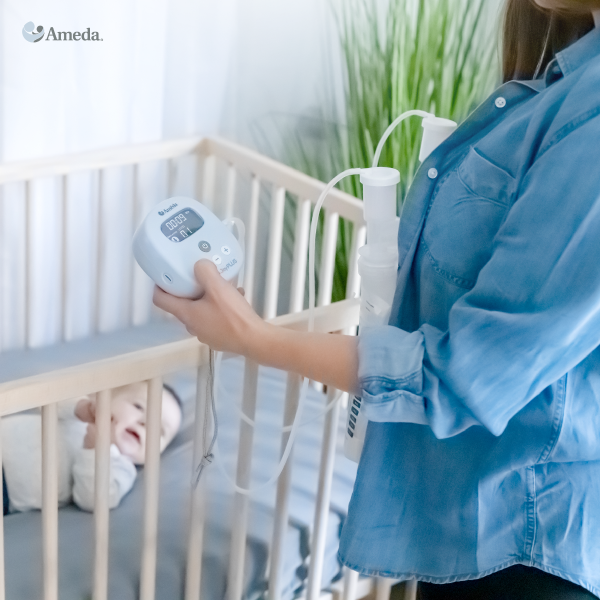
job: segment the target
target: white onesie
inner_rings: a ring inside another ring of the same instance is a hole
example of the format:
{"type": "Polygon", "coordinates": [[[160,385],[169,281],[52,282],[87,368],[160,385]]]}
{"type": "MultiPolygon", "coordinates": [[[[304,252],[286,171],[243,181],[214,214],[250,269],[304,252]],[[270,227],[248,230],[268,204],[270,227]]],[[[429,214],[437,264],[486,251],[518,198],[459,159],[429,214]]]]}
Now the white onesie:
{"type": "MultiPolygon", "coordinates": [[[[24,511],[42,508],[42,482],[41,411],[37,410],[2,417],[2,460],[10,504],[10,511],[24,511]]],[[[94,508],[95,450],[82,448],[87,426],[74,416],[76,401],[66,401],[58,404],[58,500],[60,506],[68,504],[73,500],[81,509],[92,512],[94,508]]],[[[114,443],[110,449],[110,473],[109,508],[117,507],[122,498],[132,487],[137,475],[134,464],[120,453],[114,443]]]]}

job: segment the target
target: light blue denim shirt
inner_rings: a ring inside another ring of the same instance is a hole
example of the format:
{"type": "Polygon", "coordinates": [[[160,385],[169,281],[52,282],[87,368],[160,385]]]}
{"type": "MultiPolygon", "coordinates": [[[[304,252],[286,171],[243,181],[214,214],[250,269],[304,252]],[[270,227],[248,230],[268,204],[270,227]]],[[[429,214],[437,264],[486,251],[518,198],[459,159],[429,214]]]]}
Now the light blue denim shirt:
{"type": "Polygon", "coordinates": [[[364,573],[441,583],[474,579],[520,562],[573,581],[600,597],[600,29],[596,29],[558,55],[540,80],[502,85],[421,167],[405,204],[400,225],[397,288],[389,326],[362,332],[359,342],[359,377],[369,426],[347,521],[342,532],[340,556],[345,565],[364,573]]]}

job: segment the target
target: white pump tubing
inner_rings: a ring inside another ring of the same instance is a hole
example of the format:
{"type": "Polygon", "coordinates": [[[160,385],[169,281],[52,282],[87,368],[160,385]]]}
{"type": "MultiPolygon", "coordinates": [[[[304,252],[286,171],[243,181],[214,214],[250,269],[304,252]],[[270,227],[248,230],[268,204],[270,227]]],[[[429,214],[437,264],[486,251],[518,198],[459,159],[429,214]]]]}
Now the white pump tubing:
{"type": "MultiPolygon", "coordinates": [[[[300,424],[300,420],[306,398],[308,383],[308,378],[304,378],[297,409],[285,449],[275,473],[265,482],[251,488],[241,488],[229,477],[221,463],[216,438],[215,443],[215,453],[217,465],[226,479],[231,483],[237,493],[244,495],[250,495],[255,492],[264,489],[276,481],[283,470],[291,451],[300,424]]],[[[309,309],[308,332],[314,331],[315,287],[315,261],[316,229],[321,208],[327,195],[336,183],[347,176],[361,173],[362,169],[350,169],[341,173],[329,182],[321,194],[314,209],[311,224],[309,240],[309,309]]],[[[219,376],[222,353],[218,354],[215,369],[215,382],[219,381],[219,376]]],[[[340,393],[326,408],[324,412],[328,411],[342,395],[340,393]]],[[[245,420],[254,427],[254,422],[249,419],[245,420]]]]}
{"type": "Polygon", "coordinates": [[[321,194],[315,206],[312,217],[311,222],[309,238],[309,299],[308,332],[314,331],[315,286],[315,259],[316,231],[321,208],[329,192],[339,181],[348,176],[353,175],[360,175],[363,169],[354,168],[346,170],[334,177],[327,185],[321,194]]]}
{"type": "Polygon", "coordinates": [[[411,110],[402,114],[393,121],[384,133],[378,144],[373,160],[372,166],[377,167],[382,150],[385,143],[392,132],[402,121],[411,116],[419,116],[424,118],[436,116],[434,114],[419,110],[411,110]]]}

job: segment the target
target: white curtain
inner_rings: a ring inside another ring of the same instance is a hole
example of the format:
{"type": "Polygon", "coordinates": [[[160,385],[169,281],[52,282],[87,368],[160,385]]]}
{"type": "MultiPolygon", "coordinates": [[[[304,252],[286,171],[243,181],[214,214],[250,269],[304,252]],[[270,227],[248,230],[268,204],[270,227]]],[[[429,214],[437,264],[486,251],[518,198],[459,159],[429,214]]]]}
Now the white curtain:
{"type": "MultiPolygon", "coordinates": [[[[0,111],[0,159],[5,162],[70,153],[111,146],[217,132],[221,121],[236,24],[236,0],[107,0],[88,2],[77,0],[5,0],[0,3],[0,111]],[[25,24],[31,21],[46,31],[97,31],[102,41],[51,41],[27,42],[21,32],[25,24]]],[[[67,178],[68,216],[64,232],[61,214],[62,181],[55,177],[31,183],[31,315],[28,342],[32,347],[59,341],[61,333],[61,283],[55,275],[60,272],[62,235],[68,237],[67,271],[70,282],[67,299],[66,338],[87,336],[97,326],[102,332],[126,325],[125,288],[135,285],[122,257],[130,252],[131,214],[120,205],[120,200],[131,194],[132,169],[110,169],[104,174],[102,211],[98,214],[97,182],[92,174],[83,173],[67,178]],[[93,324],[95,270],[99,262],[94,253],[97,241],[90,237],[99,215],[105,223],[106,251],[100,262],[104,271],[99,292],[103,311],[93,324]]],[[[4,185],[0,197],[0,350],[25,346],[24,247],[24,185],[4,185]]],[[[149,165],[140,176],[151,202],[159,200],[165,174],[149,165]]]]}
{"type": "Polygon", "coordinates": [[[2,90],[2,160],[7,161],[81,151],[87,149],[216,131],[219,126],[235,28],[235,0],[107,0],[88,2],[77,0],[4,0],[1,4],[2,64],[0,73],[2,90]],[[56,31],[98,31],[102,42],[25,42],[21,30],[28,21],[56,31]]]}

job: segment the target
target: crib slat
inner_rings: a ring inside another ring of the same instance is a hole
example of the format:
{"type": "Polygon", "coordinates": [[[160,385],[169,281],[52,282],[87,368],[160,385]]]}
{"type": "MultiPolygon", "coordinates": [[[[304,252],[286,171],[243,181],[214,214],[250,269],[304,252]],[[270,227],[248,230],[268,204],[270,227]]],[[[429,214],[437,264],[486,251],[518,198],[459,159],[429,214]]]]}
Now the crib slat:
{"type": "MultiPolygon", "coordinates": [[[[4,536],[3,517],[0,521],[0,600],[5,600],[5,571],[4,548],[4,536]]],[[[2,467],[2,445],[1,418],[0,421],[0,470],[2,467]]]]}
{"type": "Polygon", "coordinates": [[[224,210],[223,218],[231,218],[234,214],[234,209],[236,186],[236,180],[237,176],[236,167],[232,164],[230,164],[228,169],[227,188],[224,210]]]}
{"type": "Polygon", "coordinates": [[[319,306],[327,305],[331,303],[331,297],[332,293],[337,239],[337,235],[339,220],[339,214],[337,213],[326,211],[325,223],[321,257],[321,262],[319,278],[319,290],[317,302],[319,306]]]}
{"type": "Polygon", "coordinates": [[[204,160],[203,177],[202,199],[201,200],[209,209],[214,210],[214,201],[216,177],[216,157],[213,155],[207,155],[204,160]]]}
{"type": "Polygon", "coordinates": [[[404,600],[417,600],[417,590],[418,584],[416,579],[412,579],[405,582],[404,596],[404,600]]]}
{"type": "Polygon", "coordinates": [[[58,600],[58,457],[57,446],[58,440],[57,405],[53,403],[42,407],[42,519],[44,600],[58,600]]]}
{"type": "Polygon", "coordinates": [[[144,473],[144,526],[141,575],[140,580],[140,600],[154,600],[155,594],[157,547],[160,456],[160,443],[162,400],[162,380],[159,376],[148,381],[148,401],[146,417],[146,451],[144,473]]]}
{"type": "Polygon", "coordinates": [[[388,578],[377,577],[375,581],[375,600],[389,600],[392,586],[393,584],[393,580],[388,578]]]}
{"type": "Polygon", "coordinates": [[[108,596],[108,568],[109,546],[109,499],[110,465],[111,417],[111,390],[104,390],[97,393],[96,404],[96,424],[97,430],[95,449],[95,492],[94,511],[95,534],[94,571],[94,591],[93,596],[94,600],[105,600],[108,596]]]}
{"type": "Polygon", "coordinates": [[[62,195],[61,200],[62,224],[60,258],[61,262],[61,292],[60,296],[61,300],[60,317],[60,330],[62,342],[67,340],[67,322],[68,266],[68,214],[67,203],[68,199],[67,184],[67,178],[64,174],[61,179],[61,189],[62,195]]]}
{"type": "Polygon", "coordinates": [[[263,313],[265,318],[272,318],[276,316],[280,274],[282,242],[283,233],[285,198],[285,188],[281,187],[274,187],[271,205],[269,232],[269,245],[264,307],[263,313]]]}
{"type": "Polygon", "coordinates": [[[355,224],[353,233],[350,257],[346,293],[346,298],[350,298],[357,297],[360,291],[360,277],[358,271],[358,251],[366,242],[366,227],[362,226],[360,227],[355,224]]]}
{"type": "MultiPolygon", "coordinates": [[[[246,536],[248,524],[249,496],[236,493],[234,499],[230,560],[228,572],[228,600],[241,600],[243,592],[244,561],[246,545],[246,536]]],[[[252,427],[242,420],[240,424],[240,430],[236,482],[240,488],[249,488],[251,477],[252,449],[254,431],[252,427]]],[[[258,380],[258,365],[247,359],[245,363],[242,408],[243,413],[253,421],[255,416],[258,380]]]]}
{"type": "Polygon", "coordinates": [[[172,197],[174,194],[175,184],[177,177],[177,166],[175,161],[175,157],[171,157],[166,160],[167,174],[167,197],[172,197]]]}
{"type": "MultiPolygon", "coordinates": [[[[185,600],[196,600],[200,599],[202,558],[205,515],[205,498],[204,485],[205,477],[203,477],[196,489],[192,491],[189,535],[188,540],[185,592],[185,600]]],[[[207,386],[210,374],[208,365],[203,365],[197,369],[197,383],[195,413],[194,442],[192,477],[195,482],[195,470],[203,457],[205,444],[206,410],[208,401],[207,392],[207,386]]]]}
{"type": "Polygon", "coordinates": [[[253,306],[256,256],[257,238],[259,207],[260,185],[260,178],[253,174],[251,188],[251,195],[248,219],[246,230],[245,282],[244,280],[245,296],[248,302],[253,306]]]}
{"type": "MultiPolygon", "coordinates": [[[[131,209],[132,221],[131,236],[132,240],[141,216],[141,202],[139,190],[139,167],[135,163],[132,167],[132,194],[131,209]]],[[[128,291],[129,295],[128,302],[128,319],[130,326],[135,326],[136,290],[136,262],[134,258],[133,253],[129,253],[129,276],[128,281],[129,287],[128,291]]]]}
{"type": "MultiPolygon", "coordinates": [[[[277,483],[276,509],[271,549],[268,596],[268,600],[279,600],[281,596],[281,570],[283,561],[288,519],[288,509],[292,471],[293,449],[277,483]]],[[[288,372],[284,416],[284,427],[292,424],[298,405],[301,388],[302,378],[295,374],[288,372]]],[[[281,449],[281,455],[283,455],[290,433],[285,431],[282,436],[281,449]]]]}
{"type": "Polygon", "coordinates": [[[357,592],[358,584],[359,572],[346,568],[344,575],[344,585],[342,597],[342,600],[356,600],[357,596],[357,592]]]}
{"type": "Polygon", "coordinates": [[[32,226],[31,209],[31,182],[26,180],[25,185],[25,274],[24,281],[25,285],[24,296],[24,345],[26,348],[30,347],[31,321],[31,295],[32,291],[31,287],[32,275],[32,237],[31,230],[32,226]]]}
{"type": "Polygon", "coordinates": [[[309,234],[311,210],[311,201],[308,199],[302,200],[298,197],[297,208],[292,275],[291,289],[290,294],[290,313],[300,312],[304,306],[307,257],[309,238],[309,234]]]}
{"type": "MultiPolygon", "coordinates": [[[[307,588],[307,600],[316,600],[319,596],[321,584],[323,563],[325,550],[331,491],[340,408],[340,403],[338,402],[327,414],[325,420],[321,456],[317,497],[313,529],[314,533],[312,542],[311,555],[307,588]]],[[[327,403],[331,402],[337,394],[336,390],[329,388],[327,395],[327,403]]]]}
{"type": "Polygon", "coordinates": [[[96,221],[97,225],[96,232],[96,276],[95,287],[93,296],[94,300],[93,320],[93,331],[97,334],[100,330],[101,308],[100,300],[101,296],[104,246],[104,233],[102,209],[103,203],[103,171],[99,171],[98,176],[97,209],[97,214],[96,221]]]}

